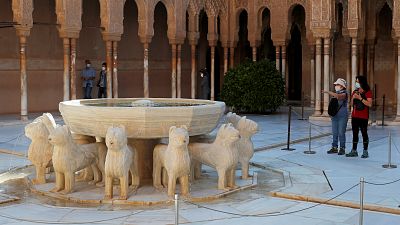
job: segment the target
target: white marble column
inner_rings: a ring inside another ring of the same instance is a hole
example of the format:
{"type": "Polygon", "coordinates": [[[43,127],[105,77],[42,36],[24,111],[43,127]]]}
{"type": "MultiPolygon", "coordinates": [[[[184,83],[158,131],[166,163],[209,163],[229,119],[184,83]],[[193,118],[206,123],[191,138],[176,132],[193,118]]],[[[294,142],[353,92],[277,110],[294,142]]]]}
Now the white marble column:
{"type": "Polygon", "coordinates": [[[118,98],[118,50],[117,52],[118,47],[118,43],[117,41],[113,41],[113,65],[112,63],[113,71],[113,98],[118,98]]]}
{"type": "Polygon", "coordinates": [[[276,46],[276,67],[277,71],[280,71],[280,50],[281,46],[276,46]]]}
{"type": "Polygon", "coordinates": [[[321,114],[321,76],[322,78],[321,69],[321,56],[322,48],[321,44],[322,44],[321,38],[316,38],[316,66],[315,64],[316,68],[315,89],[315,109],[314,116],[320,116],[321,114]]]}
{"type": "MultiPolygon", "coordinates": [[[[374,88],[374,70],[375,62],[374,64],[375,54],[375,43],[373,39],[372,41],[368,43],[368,83],[370,84],[371,88],[374,88]]],[[[374,97],[375,99],[375,96],[374,97]]]]}
{"type": "Polygon", "coordinates": [[[70,59],[71,57],[70,66],[71,78],[70,82],[71,98],[71,99],[75,99],[77,98],[76,93],[76,40],[75,38],[71,38],[70,40],[71,50],[70,55],[71,53],[70,59]]]}
{"type": "Polygon", "coordinates": [[[228,47],[224,47],[224,76],[225,76],[228,70],[228,64],[229,50],[228,52],[229,48],[228,47]]]}
{"type": "Polygon", "coordinates": [[[194,99],[195,99],[196,87],[196,45],[192,44],[191,47],[191,98],[194,99]]]}
{"type": "Polygon", "coordinates": [[[25,121],[28,120],[28,105],[27,88],[28,90],[27,83],[26,60],[26,37],[21,35],[20,37],[19,35],[20,51],[20,78],[21,98],[21,120],[25,121]]]}
{"type": "Polygon", "coordinates": [[[257,61],[257,47],[252,47],[252,61],[255,62],[257,61]]]}
{"type": "Polygon", "coordinates": [[[176,54],[177,46],[176,44],[172,44],[172,67],[171,84],[171,96],[172,98],[176,98],[177,97],[176,86],[177,75],[176,72],[176,54]]]}
{"type": "Polygon", "coordinates": [[[396,121],[400,121],[400,71],[399,67],[400,63],[400,40],[398,40],[397,47],[397,67],[398,65],[397,74],[397,106],[396,121]]]}
{"type": "Polygon", "coordinates": [[[235,48],[234,47],[230,47],[230,68],[234,68],[234,56],[235,48]]]}
{"type": "Polygon", "coordinates": [[[357,38],[352,38],[351,56],[352,66],[352,76],[351,80],[352,82],[351,91],[355,90],[354,89],[354,86],[357,74],[358,73],[357,68],[357,38]]]}
{"type": "MultiPolygon", "coordinates": [[[[346,54],[346,75],[347,87],[347,91],[351,91],[352,89],[351,87],[355,85],[352,82],[352,78],[351,80],[352,74],[352,65],[351,48],[351,40],[348,42],[346,42],[346,46],[345,50],[346,54]]],[[[348,104],[348,111],[351,111],[351,104],[348,104]]],[[[350,99],[350,94],[348,99],[349,101],[350,99]]]]}
{"type": "Polygon", "coordinates": [[[211,46],[211,79],[210,77],[211,81],[211,100],[214,101],[215,99],[215,46],[211,46]]]}
{"type": "Polygon", "coordinates": [[[181,44],[178,44],[177,47],[177,97],[180,98],[181,98],[181,90],[182,92],[181,87],[181,53],[182,49],[181,48],[181,44]]]}
{"type": "Polygon", "coordinates": [[[112,90],[112,69],[112,61],[113,63],[112,56],[112,49],[113,51],[112,45],[112,41],[107,40],[106,43],[106,54],[107,72],[107,98],[112,98],[113,91],[112,90]]]}
{"type": "Polygon", "coordinates": [[[149,98],[149,57],[149,45],[148,43],[144,43],[143,45],[144,49],[144,75],[143,79],[144,95],[145,98],[149,98]]]}
{"type": "Polygon", "coordinates": [[[70,99],[70,39],[68,38],[63,38],[63,42],[64,58],[64,64],[63,83],[63,100],[66,101],[70,99]]]}
{"type": "Polygon", "coordinates": [[[287,86],[286,71],[286,46],[284,45],[282,45],[282,69],[281,73],[282,71],[282,76],[286,84],[286,87],[289,87],[287,86]]]}
{"type": "Polygon", "coordinates": [[[310,59],[311,57],[310,64],[310,83],[311,88],[310,93],[310,103],[311,105],[315,104],[315,84],[315,45],[311,45],[310,48],[310,59]]]}
{"type": "MultiPolygon", "coordinates": [[[[324,89],[325,91],[329,91],[330,89],[330,38],[324,38],[324,89]]],[[[324,94],[323,103],[323,116],[329,116],[328,113],[329,94],[324,94]]]]}

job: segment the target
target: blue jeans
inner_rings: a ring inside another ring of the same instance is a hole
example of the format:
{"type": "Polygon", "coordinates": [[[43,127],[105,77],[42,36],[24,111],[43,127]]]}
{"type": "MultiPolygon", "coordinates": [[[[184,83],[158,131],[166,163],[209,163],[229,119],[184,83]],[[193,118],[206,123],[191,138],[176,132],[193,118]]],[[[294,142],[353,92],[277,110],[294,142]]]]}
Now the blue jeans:
{"type": "Polygon", "coordinates": [[[347,125],[347,121],[348,119],[347,115],[338,115],[336,116],[331,118],[332,122],[332,130],[333,138],[332,147],[338,147],[338,138],[340,142],[340,148],[345,148],[346,142],[346,138],[345,134],[347,125]]]}
{"type": "Polygon", "coordinates": [[[83,88],[84,94],[84,99],[91,99],[92,97],[91,98],[92,86],[91,88],[88,84],[87,86],[83,88]]]}

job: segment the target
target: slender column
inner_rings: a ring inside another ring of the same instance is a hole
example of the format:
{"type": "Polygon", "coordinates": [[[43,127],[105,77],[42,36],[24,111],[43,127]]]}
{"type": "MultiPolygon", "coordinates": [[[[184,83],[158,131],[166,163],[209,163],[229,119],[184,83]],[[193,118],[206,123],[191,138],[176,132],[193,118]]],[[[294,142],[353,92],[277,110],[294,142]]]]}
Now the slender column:
{"type": "Polygon", "coordinates": [[[21,120],[25,121],[28,120],[28,107],[27,88],[27,82],[26,61],[26,37],[21,35],[20,37],[19,35],[20,47],[20,74],[21,102],[21,120]]]}
{"type": "Polygon", "coordinates": [[[310,57],[311,59],[310,66],[311,64],[310,73],[311,71],[310,76],[311,89],[310,94],[310,103],[312,106],[315,102],[315,45],[311,45],[310,48],[310,53],[311,51],[310,57]]]}
{"type": "Polygon", "coordinates": [[[118,98],[118,53],[117,49],[118,43],[115,41],[113,41],[113,53],[112,51],[113,57],[113,96],[114,98],[118,98]]]}
{"type": "MultiPolygon", "coordinates": [[[[324,90],[329,92],[330,88],[330,44],[330,38],[324,38],[324,90]]],[[[328,116],[327,112],[328,112],[329,95],[328,94],[324,94],[323,110],[323,114],[324,116],[328,116]]]]}
{"type": "Polygon", "coordinates": [[[177,97],[180,98],[181,98],[181,50],[182,52],[181,47],[181,46],[182,45],[178,44],[177,49],[177,97]]]}
{"type": "MultiPolygon", "coordinates": [[[[347,85],[348,86],[347,89],[348,90],[350,91],[354,85],[352,82],[351,78],[352,76],[352,64],[351,59],[352,61],[351,54],[351,41],[348,43],[347,43],[345,51],[346,53],[346,81],[348,82],[347,85]]],[[[348,104],[348,110],[351,111],[351,104],[348,104]]],[[[349,99],[350,101],[350,97],[349,95],[349,99]]]]}
{"type": "Polygon", "coordinates": [[[354,86],[358,70],[357,72],[357,38],[352,38],[352,47],[351,52],[352,58],[351,56],[352,64],[352,84],[351,88],[352,87],[351,91],[355,90],[354,89],[354,86]]]}
{"type": "Polygon", "coordinates": [[[252,47],[252,58],[253,62],[257,61],[257,47],[252,47]]]}
{"type": "Polygon", "coordinates": [[[64,65],[63,84],[63,94],[64,92],[63,100],[66,101],[70,99],[70,56],[70,39],[68,38],[63,38],[64,56],[64,65]]]}
{"type": "Polygon", "coordinates": [[[224,47],[224,75],[227,73],[228,69],[228,59],[229,55],[228,52],[229,48],[228,47],[224,47]]]}
{"type": "MultiPolygon", "coordinates": [[[[282,69],[281,73],[282,71],[282,76],[284,80],[288,80],[286,78],[286,46],[284,45],[282,45],[282,69]]],[[[287,88],[287,85],[286,86],[287,88]]]]}
{"type": "Polygon", "coordinates": [[[316,89],[315,102],[315,110],[314,115],[317,116],[321,115],[321,53],[322,49],[321,42],[321,38],[317,38],[316,41],[316,84],[315,91],[316,89]]]}
{"type": "Polygon", "coordinates": [[[196,45],[192,44],[191,47],[191,98],[194,99],[195,99],[196,87],[196,45]]]}
{"type": "Polygon", "coordinates": [[[76,99],[76,40],[75,38],[71,38],[70,40],[71,48],[71,69],[70,67],[71,73],[71,79],[70,83],[71,93],[71,99],[76,99]]]}
{"type": "Polygon", "coordinates": [[[144,82],[143,87],[144,85],[144,96],[145,98],[149,98],[149,69],[148,65],[149,61],[148,56],[149,58],[149,45],[148,43],[144,43],[144,76],[143,80],[144,82]]]}
{"type": "Polygon", "coordinates": [[[281,46],[276,46],[276,67],[277,71],[280,71],[280,50],[281,46]]]}
{"type": "Polygon", "coordinates": [[[373,42],[368,44],[368,80],[371,87],[372,89],[374,86],[374,70],[375,62],[374,64],[375,54],[375,45],[374,40],[373,42]]]}
{"type": "Polygon", "coordinates": [[[366,74],[364,72],[364,43],[362,42],[360,43],[359,44],[359,74],[365,76],[366,74]]]}
{"type": "Polygon", "coordinates": [[[230,49],[230,68],[233,68],[234,66],[234,55],[235,49],[236,48],[232,47],[230,49]]]}
{"type": "Polygon", "coordinates": [[[112,93],[113,95],[112,88],[112,60],[112,41],[106,41],[106,53],[107,71],[107,98],[112,98],[112,93]]]}
{"type": "Polygon", "coordinates": [[[397,107],[396,120],[399,121],[400,119],[400,71],[399,67],[400,63],[400,40],[398,40],[397,47],[397,67],[398,65],[397,74],[397,107]]]}
{"type": "Polygon", "coordinates": [[[214,101],[215,99],[215,46],[211,46],[211,100],[214,101]]]}
{"type": "Polygon", "coordinates": [[[171,84],[171,92],[172,90],[171,96],[172,98],[176,98],[177,97],[176,90],[176,57],[176,52],[177,48],[176,44],[172,44],[172,67],[171,84]]]}

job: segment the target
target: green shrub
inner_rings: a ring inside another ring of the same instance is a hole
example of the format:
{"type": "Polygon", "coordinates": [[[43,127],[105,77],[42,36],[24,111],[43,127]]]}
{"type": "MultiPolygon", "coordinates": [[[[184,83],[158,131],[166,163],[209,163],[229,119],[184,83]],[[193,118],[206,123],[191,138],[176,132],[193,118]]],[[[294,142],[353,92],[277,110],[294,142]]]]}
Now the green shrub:
{"type": "Polygon", "coordinates": [[[221,99],[236,112],[257,113],[268,113],[273,112],[284,102],[284,82],[279,71],[276,70],[275,63],[268,60],[260,60],[262,61],[255,62],[247,61],[228,71],[224,78],[224,82],[221,93],[221,99]]]}

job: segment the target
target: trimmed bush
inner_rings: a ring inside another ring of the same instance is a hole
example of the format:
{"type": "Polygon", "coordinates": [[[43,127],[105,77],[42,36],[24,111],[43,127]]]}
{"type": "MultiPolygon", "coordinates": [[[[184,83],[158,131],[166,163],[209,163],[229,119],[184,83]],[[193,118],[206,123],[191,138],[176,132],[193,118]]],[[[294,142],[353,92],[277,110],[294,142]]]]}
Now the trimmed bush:
{"type": "Polygon", "coordinates": [[[224,78],[224,82],[221,93],[221,99],[236,112],[249,113],[268,113],[275,112],[278,107],[284,102],[284,82],[279,71],[276,70],[275,63],[266,59],[256,62],[247,61],[228,71],[224,78]]]}

